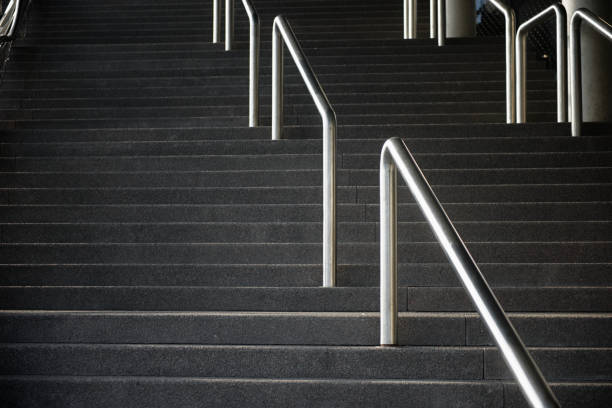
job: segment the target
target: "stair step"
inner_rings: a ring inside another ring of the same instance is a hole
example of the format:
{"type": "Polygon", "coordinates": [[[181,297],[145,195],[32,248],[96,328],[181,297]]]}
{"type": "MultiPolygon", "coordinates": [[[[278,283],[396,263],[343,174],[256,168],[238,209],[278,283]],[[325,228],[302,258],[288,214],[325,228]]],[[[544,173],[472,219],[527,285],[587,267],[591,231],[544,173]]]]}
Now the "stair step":
{"type": "MultiPolygon", "coordinates": [[[[17,286],[21,285],[42,286],[96,285],[101,286],[199,286],[244,287],[263,285],[270,287],[304,287],[321,286],[322,271],[320,265],[306,264],[302,265],[290,264],[279,265],[261,264],[238,265],[226,264],[153,264],[149,262],[145,264],[0,264],[0,286],[17,286]]],[[[596,263],[478,263],[490,284],[496,287],[577,287],[612,286],[612,272],[610,264],[596,263]]],[[[423,264],[399,264],[398,281],[401,286],[420,287],[459,287],[460,283],[448,262],[423,264]]],[[[378,286],[380,273],[378,264],[340,264],[337,269],[338,281],[340,286],[378,286]]]]}
{"type": "MultiPolygon", "coordinates": [[[[125,223],[212,222],[320,222],[322,218],[322,204],[314,204],[259,204],[255,206],[247,204],[221,204],[199,205],[176,204],[172,205],[131,205],[127,204],[103,205],[64,204],[48,205],[0,205],[0,223],[125,223]]],[[[452,203],[444,205],[446,212],[455,223],[466,221],[513,221],[545,223],[551,221],[563,222],[580,221],[604,221],[612,211],[612,202],[583,202],[511,203],[452,203]]],[[[346,204],[338,205],[337,217],[339,222],[377,222],[380,216],[378,204],[346,204]]],[[[398,209],[398,220],[405,222],[424,221],[423,215],[416,204],[399,204],[398,209]]]]}
{"type": "MultiPolygon", "coordinates": [[[[149,311],[257,311],[282,312],[349,312],[360,311],[375,312],[379,310],[379,289],[362,287],[340,288],[274,288],[198,287],[160,287],[156,286],[104,287],[29,287],[0,287],[0,307],[4,310],[126,310],[149,311]]],[[[612,306],[612,287],[588,287],[524,288],[496,288],[495,293],[506,312],[608,312],[612,306]]],[[[474,308],[463,288],[402,288],[398,289],[398,310],[414,312],[475,312],[474,308]]]]}
{"type": "MultiPolygon", "coordinates": [[[[332,313],[198,312],[142,312],[0,311],[0,340],[4,343],[18,342],[39,343],[57,342],[90,343],[116,343],[119,337],[122,343],[181,344],[224,344],[245,345],[249,344],[324,345],[376,345],[378,341],[378,313],[332,313]]],[[[610,343],[610,316],[606,314],[566,314],[512,313],[508,315],[527,346],[544,347],[607,347],[610,343]]],[[[470,346],[491,345],[491,341],[478,316],[470,313],[405,313],[400,313],[398,341],[401,345],[470,346]]]]}
{"type": "MultiPolygon", "coordinates": [[[[298,263],[321,263],[321,243],[261,243],[178,243],[8,243],[0,244],[0,253],[4,262],[10,264],[39,263],[43,264],[62,263],[129,263],[187,263],[254,264],[275,263],[279,264],[298,263]]],[[[532,262],[554,263],[583,262],[610,262],[609,242],[601,241],[592,242],[568,241],[557,242],[468,242],[467,245],[477,262],[507,262],[511,263],[532,262]]],[[[400,262],[421,263],[437,263],[446,261],[438,242],[416,242],[414,243],[400,243],[398,248],[400,262]]],[[[338,243],[338,263],[376,263],[379,257],[378,243],[351,242],[353,243],[338,243]]]]}
{"type": "MultiPolygon", "coordinates": [[[[318,242],[322,235],[322,225],[320,221],[314,222],[233,222],[229,219],[222,222],[158,223],[42,223],[38,224],[22,223],[0,224],[1,242],[8,243],[103,243],[151,243],[155,242],[174,243],[205,242],[264,242],[268,243],[305,242],[318,242]]],[[[612,222],[571,222],[567,221],[557,222],[482,222],[456,222],[454,226],[466,241],[477,242],[542,242],[546,240],[557,241],[583,241],[587,242],[612,241],[612,222]]],[[[379,242],[379,225],[375,222],[341,222],[337,224],[338,241],[343,242],[379,242]]],[[[398,227],[398,241],[403,242],[434,242],[435,238],[428,223],[424,222],[399,222],[398,227]]]]}
{"type": "MultiPolygon", "coordinates": [[[[430,379],[476,381],[482,380],[483,366],[486,380],[510,380],[505,365],[495,349],[485,348],[483,362],[483,349],[478,347],[457,347],[431,348],[427,347],[391,348],[324,346],[315,347],[259,346],[134,345],[74,344],[8,344],[0,346],[0,354],[5,362],[2,371],[2,376],[45,375],[60,376],[64,375],[97,376],[140,376],[151,375],[168,377],[233,378],[357,379],[424,380],[430,379]],[[202,361],[220,361],[224,364],[201,365],[202,361]],[[106,363],[103,367],[99,365],[100,358],[106,363]],[[246,366],[243,360],[247,360],[252,363],[246,366]]],[[[531,352],[549,380],[571,380],[577,378],[577,373],[568,371],[567,365],[579,367],[581,376],[592,381],[610,381],[610,374],[606,369],[605,362],[610,360],[611,349],[534,348],[531,352]]]]}

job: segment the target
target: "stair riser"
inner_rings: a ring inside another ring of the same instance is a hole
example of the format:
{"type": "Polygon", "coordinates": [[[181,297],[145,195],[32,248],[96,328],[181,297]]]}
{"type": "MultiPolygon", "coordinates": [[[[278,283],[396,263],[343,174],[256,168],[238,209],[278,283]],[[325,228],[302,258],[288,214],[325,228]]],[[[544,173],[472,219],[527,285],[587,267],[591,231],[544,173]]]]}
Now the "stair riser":
{"type": "MultiPolygon", "coordinates": [[[[483,367],[482,349],[462,349],[451,348],[438,351],[428,348],[405,349],[343,348],[322,348],[302,347],[295,349],[284,347],[223,347],[64,345],[5,345],[0,350],[6,364],[2,368],[2,375],[19,375],[144,376],[159,375],[168,377],[187,376],[193,377],[250,378],[302,378],[395,379],[399,378],[414,379],[481,380],[483,367]],[[101,358],[107,363],[102,367],[92,363],[101,358]],[[220,364],[201,365],[201,361],[210,362],[224,362],[220,364]],[[245,367],[244,360],[253,362],[245,367]],[[176,364],[166,364],[172,360],[176,364]]],[[[579,350],[534,349],[532,354],[549,380],[572,379],[576,375],[567,371],[567,366],[582,366],[584,375],[589,376],[594,370],[586,370],[587,365],[598,369],[599,375],[588,378],[592,380],[610,380],[603,363],[607,357],[605,351],[591,350],[587,353],[579,350]]],[[[510,380],[504,363],[495,349],[484,349],[485,378],[510,380]]]]}
{"type": "MultiPolygon", "coordinates": [[[[193,311],[220,311],[315,312],[375,312],[379,310],[379,288],[341,288],[337,289],[305,288],[183,288],[142,287],[126,288],[16,288],[0,288],[0,307],[4,310],[82,310],[193,311]]],[[[582,312],[586,313],[607,312],[612,306],[612,288],[578,288],[516,289],[498,288],[495,293],[506,312],[582,312]]],[[[464,288],[400,288],[398,294],[398,310],[413,312],[476,312],[464,288]]]]}
{"type": "MultiPolygon", "coordinates": [[[[0,285],[5,286],[88,286],[173,286],[268,287],[304,287],[321,286],[322,274],[320,265],[234,265],[204,264],[174,265],[145,263],[147,264],[117,264],[101,265],[81,264],[37,265],[33,264],[13,265],[0,265],[0,285]]],[[[612,287],[612,272],[609,264],[584,263],[514,264],[489,264],[478,262],[490,285],[504,287],[563,287],[595,286],[612,287]]],[[[400,286],[424,287],[459,287],[460,283],[448,262],[436,264],[399,264],[398,269],[398,281],[400,286]]],[[[339,265],[337,271],[338,286],[379,286],[379,266],[374,263],[367,265],[339,265]]]]}
{"type": "MultiPolygon", "coordinates": [[[[240,245],[212,243],[164,244],[0,244],[0,252],[4,263],[13,264],[91,263],[96,264],[141,263],[167,263],[190,264],[196,263],[245,264],[263,264],[320,263],[322,254],[321,244],[309,243],[297,243],[289,244],[241,243],[240,245]]],[[[567,243],[471,243],[467,244],[477,262],[519,263],[524,262],[544,263],[591,262],[610,262],[609,244],[605,242],[567,243]]],[[[422,263],[440,263],[446,260],[438,243],[403,243],[399,245],[399,262],[422,263]]],[[[338,263],[376,263],[379,258],[379,249],[377,244],[363,243],[338,244],[338,263]]]]}
{"type": "MultiPolygon", "coordinates": [[[[179,243],[200,242],[250,242],[259,243],[315,242],[320,241],[322,236],[321,223],[312,223],[248,224],[244,223],[214,224],[210,223],[194,224],[94,224],[87,225],[69,224],[0,224],[1,243],[15,243],[84,243],[117,242],[128,243],[175,242],[179,243]]],[[[471,242],[543,242],[547,240],[554,241],[612,241],[612,223],[571,223],[567,222],[549,223],[456,223],[455,226],[465,240],[471,242]]],[[[379,228],[376,223],[338,223],[338,239],[342,242],[378,242],[379,228]]],[[[398,241],[403,242],[434,242],[435,238],[429,225],[425,223],[399,223],[398,228],[398,241]]]]}
{"type": "MultiPolygon", "coordinates": [[[[122,343],[183,344],[229,344],[244,345],[251,344],[348,345],[378,345],[378,316],[371,314],[344,316],[283,315],[215,314],[188,314],[160,313],[156,314],[94,313],[54,313],[34,312],[24,313],[7,311],[0,314],[0,339],[4,342],[31,342],[116,343],[117,338],[121,338],[122,343]]],[[[562,346],[605,347],[610,344],[610,319],[585,315],[562,317],[545,317],[515,315],[511,319],[527,346],[562,346]],[[558,338],[561,332],[565,333],[562,339],[558,338]]],[[[476,316],[454,317],[450,315],[401,315],[399,321],[398,344],[411,345],[445,345],[449,346],[470,345],[490,345],[489,337],[481,322],[476,316]]]]}

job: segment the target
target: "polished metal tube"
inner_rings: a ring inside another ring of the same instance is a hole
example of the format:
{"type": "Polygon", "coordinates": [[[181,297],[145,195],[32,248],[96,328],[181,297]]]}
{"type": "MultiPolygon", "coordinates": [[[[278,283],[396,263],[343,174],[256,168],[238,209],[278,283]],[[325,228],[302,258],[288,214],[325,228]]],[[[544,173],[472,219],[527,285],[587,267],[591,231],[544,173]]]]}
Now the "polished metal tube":
{"type": "Polygon", "coordinates": [[[417,38],[417,0],[404,0],[403,5],[404,36],[404,39],[413,39],[417,38]]]}
{"type": "Polygon", "coordinates": [[[333,287],[336,283],[336,255],[337,251],[336,234],[336,142],[337,124],[336,115],[324,91],[298,42],[294,32],[285,18],[281,16],[277,16],[274,21],[272,39],[272,140],[278,140],[282,138],[283,124],[283,43],[286,45],[305,83],[322,119],[323,127],[323,266],[323,287],[333,287]]]}
{"type": "Polygon", "coordinates": [[[430,37],[431,39],[435,39],[437,35],[437,14],[438,16],[437,9],[437,0],[430,0],[430,37]]]}
{"type": "Polygon", "coordinates": [[[232,49],[234,37],[234,24],[235,4],[234,0],[226,0],[225,3],[225,50],[229,51],[232,49]]]}
{"type": "Polygon", "coordinates": [[[565,8],[560,4],[554,4],[525,22],[518,28],[516,36],[516,82],[517,80],[516,93],[517,123],[526,123],[526,118],[527,90],[526,81],[527,71],[526,42],[529,30],[553,14],[555,15],[556,25],[556,59],[557,93],[557,122],[567,122],[568,101],[567,96],[567,16],[565,8]]]}
{"type": "MultiPolygon", "coordinates": [[[[13,34],[16,27],[17,22],[19,15],[20,0],[14,0],[13,6],[12,17],[10,27],[7,31],[5,35],[8,37],[12,37],[13,34]]],[[[5,13],[9,12],[8,7],[9,9],[10,4],[10,2],[5,13]]]]}
{"type": "Polygon", "coordinates": [[[587,9],[582,8],[575,11],[571,19],[570,26],[570,85],[571,107],[571,124],[572,136],[576,137],[582,135],[582,78],[581,55],[581,25],[583,21],[585,22],[593,29],[612,42],[612,26],[607,22],[587,9]]]}
{"type": "Polygon", "coordinates": [[[396,182],[395,171],[399,171],[467,292],[494,340],[505,358],[506,363],[517,380],[524,394],[532,407],[545,408],[560,407],[552,391],[509,320],[461,238],[454,227],[410,152],[401,139],[393,137],[384,144],[381,154],[380,167],[381,259],[381,345],[396,344],[397,316],[397,302],[394,295],[397,291],[397,208],[395,188],[388,185],[396,182]]]}
{"type": "Polygon", "coordinates": [[[249,52],[249,127],[255,127],[259,125],[259,94],[260,40],[260,20],[258,15],[250,0],[242,0],[243,5],[247,13],[249,20],[249,31],[250,35],[249,52]]]}
{"type": "Polygon", "coordinates": [[[220,18],[219,1],[221,0],[213,0],[213,38],[212,42],[214,43],[218,43],[219,42],[220,32],[220,18]]]}
{"type": "Polygon", "coordinates": [[[444,46],[446,43],[446,0],[437,0],[437,32],[438,46],[444,46]]]}
{"type": "Polygon", "coordinates": [[[379,179],[380,185],[380,269],[380,311],[381,315],[380,328],[380,345],[385,346],[397,345],[397,316],[398,312],[397,295],[397,221],[397,174],[396,166],[391,155],[383,148],[383,154],[381,154],[379,179]]]}
{"type": "Polygon", "coordinates": [[[499,0],[490,0],[489,3],[496,7],[504,16],[505,20],[505,38],[506,60],[506,123],[516,123],[516,87],[515,64],[515,49],[516,27],[516,16],[514,10],[499,0]]]}

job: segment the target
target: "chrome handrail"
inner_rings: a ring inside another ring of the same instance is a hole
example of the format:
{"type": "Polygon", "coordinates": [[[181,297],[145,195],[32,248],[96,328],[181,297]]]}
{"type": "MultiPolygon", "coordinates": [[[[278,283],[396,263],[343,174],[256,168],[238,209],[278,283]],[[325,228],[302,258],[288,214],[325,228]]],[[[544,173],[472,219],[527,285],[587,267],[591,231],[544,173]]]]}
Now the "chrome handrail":
{"type": "Polygon", "coordinates": [[[515,123],[516,119],[516,101],[515,96],[516,82],[514,66],[515,64],[515,50],[516,28],[516,16],[514,10],[505,4],[498,0],[490,0],[488,1],[504,14],[505,22],[506,74],[506,123],[515,123]]]}
{"type": "Polygon", "coordinates": [[[272,41],[272,140],[279,140],[283,137],[283,42],[287,47],[308,89],[321,116],[323,124],[323,268],[323,287],[335,287],[336,275],[336,140],[337,126],[336,115],[324,91],[304,53],[291,27],[286,19],[279,15],[274,19],[272,41]]]}
{"type": "MultiPolygon", "coordinates": [[[[260,20],[255,8],[250,0],[242,0],[242,3],[249,19],[249,127],[255,127],[259,125],[259,80],[260,58],[260,20]]],[[[225,5],[225,50],[228,51],[232,50],[234,35],[234,22],[235,18],[234,5],[234,0],[226,0],[225,5]]],[[[213,43],[218,43],[220,34],[220,21],[219,0],[214,0],[213,5],[213,43]]]]}
{"type": "Polygon", "coordinates": [[[212,41],[213,43],[217,43],[219,42],[220,32],[220,17],[219,0],[213,0],[213,37],[212,41]]]}
{"type": "Polygon", "coordinates": [[[437,0],[430,0],[430,36],[431,40],[436,38],[437,30],[437,0]]]}
{"type": "Polygon", "coordinates": [[[612,26],[607,22],[586,8],[580,8],[574,12],[570,24],[570,80],[572,136],[582,136],[582,123],[583,119],[582,114],[582,78],[581,55],[581,25],[584,20],[596,31],[612,42],[612,26]]]}
{"type": "Polygon", "coordinates": [[[0,36],[4,38],[12,38],[14,31],[16,27],[19,12],[20,0],[11,0],[6,8],[5,12],[0,19],[0,36]]]}
{"type": "Polygon", "coordinates": [[[380,161],[380,254],[381,270],[380,281],[381,289],[380,309],[381,313],[380,342],[382,346],[397,345],[397,169],[399,171],[428,222],[489,331],[501,351],[508,366],[514,375],[531,406],[541,408],[560,407],[552,391],[502,308],[475,262],[431,188],[411,153],[402,140],[398,138],[392,138],[386,141],[382,149],[380,161]]]}
{"type": "Polygon", "coordinates": [[[446,0],[437,0],[437,6],[436,10],[437,16],[437,38],[438,46],[444,46],[446,43],[446,0]]]}
{"type": "Polygon", "coordinates": [[[568,107],[567,92],[567,13],[564,6],[560,4],[554,4],[544,10],[525,22],[518,28],[516,36],[516,82],[517,80],[516,95],[517,123],[526,123],[526,106],[527,102],[526,79],[527,64],[526,57],[526,41],[529,30],[546,18],[553,14],[555,15],[556,25],[556,48],[557,112],[557,122],[567,122],[567,113],[568,107]]]}
{"type": "MultiPolygon", "coordinates": [[[[417,0],[404,0],[403,7],[403,39],[417,39],[417,0]]],[[[436,39],[437,21],[437,0],[430,0],[430,39],[436,39]]]]}
{"type": "Polygon", "coordinates": [[[416,0],[404,0],[403,5],[403,18],[404,24],[403,28],[404,34],[404,39],[417,39],[417,5],[416,0]]]}
{"type": "MultiPolygon", "coordinates": [[[[496,7],[504,15],[505,21],[506,75],[506,123],[516,123],[516,93],[515,62],[516,17],[514,10],[499,0],[489,0],[489,3],[496,7]]],[[[446,43],[446,0],[437,0],[437,32],[438,46],[444,46],[446,43]]]]}

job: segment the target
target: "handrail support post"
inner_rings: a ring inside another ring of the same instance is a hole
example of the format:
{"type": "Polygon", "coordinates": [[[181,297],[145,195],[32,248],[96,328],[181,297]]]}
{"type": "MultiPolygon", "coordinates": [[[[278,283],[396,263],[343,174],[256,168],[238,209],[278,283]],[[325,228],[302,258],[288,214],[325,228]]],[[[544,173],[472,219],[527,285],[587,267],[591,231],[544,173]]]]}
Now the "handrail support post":
{"type": "Polygon", "coordinates": [[[219,4],[220,0],[213,0],[213,37],[212,41],[213,43],[217,43],[219,42],[220,32],[220,9],[219,4]]]}
{"type": "Polygon", "coordinates": [[[397,215],[396,171],[400,173],[415,200],[472,301],[482,320],[501,352],[510,370],[514,375],[530,405],[535,408],[560,408],[559,404],[539,369],[515,330],[464,243],[451,222],[412,155],[401,139],[393,138],[386,141],[381,151],[380,166],[380,183],[381,289],[381,345],[397,345],[397,303],[396,299],[397,287],[397,215]]]}
{"type": "Polygon", "coordinates": [[[225,51],[228,51],[232,50],[234,38],[234,24],[235,4],[234,0],[225,0],[225,51]]]}
{"type": "Polygon", "coordinates": [[[403,15],[404,27],[404,39],[417,39],[417,4],[416,0],[404,0],[403,5],[403,9],[404,17],[403,15]]]}
{"type": "Polygon", "coordinates": [[[437,34],[438,46],[444,46],[446,43],[446,0],[437,0],[437,34]]]}
{"type": "Polygon", "coordinates": [[[323,287],[332,287],[336,285],[337,244],[336,233],[336,144],[337,122],[336,115],[303,51],[300,46],[290,25],[282,16],[278,16],[274,19],[272,38],[272,140],[282,140],[283,126],[283,44],[286,45],[305,83],[321,117],[323,126],[323,248],[322,253],[323,287]]]}
{"type": "Polygon", "coordinates": [[[612,26],[604,20],[585,8],[580,8],[574,12],[570,24],[570,93],[571,103],[571,131],[574,138],[582,135],[583,116],[582,97],[582,77],[581,54],[581,26],[583,21],[588,23],[591,28],[612,42],[612,26]]]}
{"type": "Polygon", "coordinates": [[[556,63],[557,97],[557,122],[567,122],[568,101],[567,90],[567,16],[565,8],[560,4],[554,4],[536,15],[524,23],[518,28],[516,36],[516,107],[517,123],[526,123],[527,87],[527,71],[526,42],[529,31],[534,26],[552,13],[555,13],[556,31],[556,63]]]}
{"type": "Polygon", "coordinates": [[[397,345],[397,317],[398,313],[397,296],[397,181],[397,171],[395,165],[388,155],[382,154],[380,161],[380,263],[380,318],[380,346],[392,346],[397,345]]]}
{"type": "Polygon", "coordinates": [[[439,0],[430,0],[430,37],[431,39],[435,39],[437,35],[437,20],[438,16],[437,7],[437,1],[439,0]]]}

